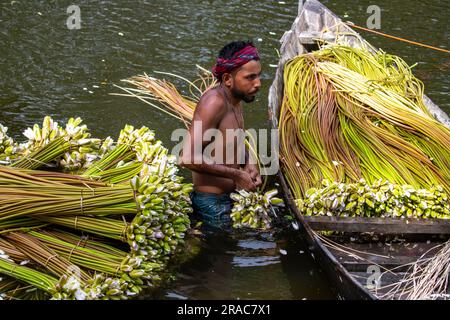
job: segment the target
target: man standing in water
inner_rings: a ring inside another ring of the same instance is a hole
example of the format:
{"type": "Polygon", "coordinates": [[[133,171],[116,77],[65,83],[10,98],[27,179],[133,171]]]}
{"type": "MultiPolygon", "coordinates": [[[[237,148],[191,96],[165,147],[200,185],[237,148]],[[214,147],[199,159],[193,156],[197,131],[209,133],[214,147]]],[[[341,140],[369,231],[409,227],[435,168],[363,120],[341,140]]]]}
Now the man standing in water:
{"type": "Polygon", "coordinates": [[[260,79],[261,69],[258,51],[251,42],[238,41],[227,44],[219,53],[216,64],[212,71],[218,81],[218,85],[204,93],[197,105],[187,139],[184,140],[181,165],[191,170],[193,175],[194,190],[191,195],[194,212],[209,226],[225,229],[230,226],[231,201],[229,194],[235,190],[244,189],[248,191],[254,191],[261,183],[261,177],[257,166],[251,163],[249,155],[244,145],[237,143],[236,135],[230,139],[230,132],[244,131],[244,122],[242,101],[249,103],[253,101],[261,85],[260,79]],[[208,138],[208,132],[214,132],[219,133],[213,138],[208,138]],[[205,153],[205,149],[214,150],[209,158],[205,153]]]}

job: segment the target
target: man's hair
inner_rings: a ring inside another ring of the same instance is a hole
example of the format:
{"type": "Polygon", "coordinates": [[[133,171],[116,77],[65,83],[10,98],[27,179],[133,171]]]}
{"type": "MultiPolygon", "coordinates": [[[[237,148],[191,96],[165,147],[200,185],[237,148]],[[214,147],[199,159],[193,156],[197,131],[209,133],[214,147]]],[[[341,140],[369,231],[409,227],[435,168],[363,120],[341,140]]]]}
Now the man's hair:
{"type": "MultiPolygon", "coordinates": [[[[248,40],[249,41],[237,41],[231,42],[226,45],[221,49],[217,58],[217,60],[222,59],[223,59],[227,60],[232,59],[235,54],[243,49],[248,46],[252,46],[256,49],[252,41],[248,40]]],[[[215,74],[216,77],[219,82],[222,82],[222,74],[215,74]]],[[[213,69],[213,73],[215,72],[213,69]]]]}
{"type": "Polygon", "coordinates": [[[218,58],[221,58],[228,59],[232,58],[235,53],[241,50],[248,45],[254,46],[254,44],[250,41],[236,41],[229,43],[222,48],[219,53],[218,58]]]}

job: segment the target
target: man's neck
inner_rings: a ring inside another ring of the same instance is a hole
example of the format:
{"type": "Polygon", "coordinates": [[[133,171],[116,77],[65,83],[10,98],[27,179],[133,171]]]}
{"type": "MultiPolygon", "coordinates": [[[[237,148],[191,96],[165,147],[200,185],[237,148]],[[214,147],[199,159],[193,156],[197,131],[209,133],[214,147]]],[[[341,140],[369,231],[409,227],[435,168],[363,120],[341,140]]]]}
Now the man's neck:
{"type": "Polygon", "coordinates": [[[226,87],[222,82],[219,86],[223,91],[225,95],[225,98],[231,103],[233,107],[239,107],[241,102],[241,100],[237,98],[234,97],[230,89],[226,87]]]}

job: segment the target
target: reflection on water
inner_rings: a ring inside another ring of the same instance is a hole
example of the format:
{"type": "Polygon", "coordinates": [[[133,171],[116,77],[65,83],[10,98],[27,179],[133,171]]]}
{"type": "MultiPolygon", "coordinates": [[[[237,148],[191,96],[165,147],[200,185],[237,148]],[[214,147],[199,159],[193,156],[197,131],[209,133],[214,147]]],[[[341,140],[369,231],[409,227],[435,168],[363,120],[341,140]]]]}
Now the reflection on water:
{"type": "Polygon", "coordinates": [[[172,299],[290,299],[296,300],[305,299],[335,299],[336,297],[324,275],[315,263],[309,254],[298,234],[287,232],[276,231],[271,233],[241,232],[235,232],[228,234],[209,232],[202,237],[200,253],[191,260],[180,266],[174,282],[157,295],[157,298],[172,299]]]}

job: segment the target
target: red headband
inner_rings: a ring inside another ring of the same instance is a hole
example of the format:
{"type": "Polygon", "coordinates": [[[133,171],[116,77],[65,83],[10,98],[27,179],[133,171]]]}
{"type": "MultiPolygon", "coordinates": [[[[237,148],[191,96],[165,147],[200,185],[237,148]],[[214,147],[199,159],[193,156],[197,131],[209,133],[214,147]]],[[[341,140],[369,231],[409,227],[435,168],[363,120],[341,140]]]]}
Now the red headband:
{"type": "Polygon", "coordinates": [[[216,64],[212,69],[214,76],[220,80],[224,73],[229,73],[233,70],[247,63],[252,60],[259,60],[260,58],[257,50],[253,45],[248,45],[241,50],[235,53],[232,58],[228,59],[221,58],[217,58],[216,64]]]}

